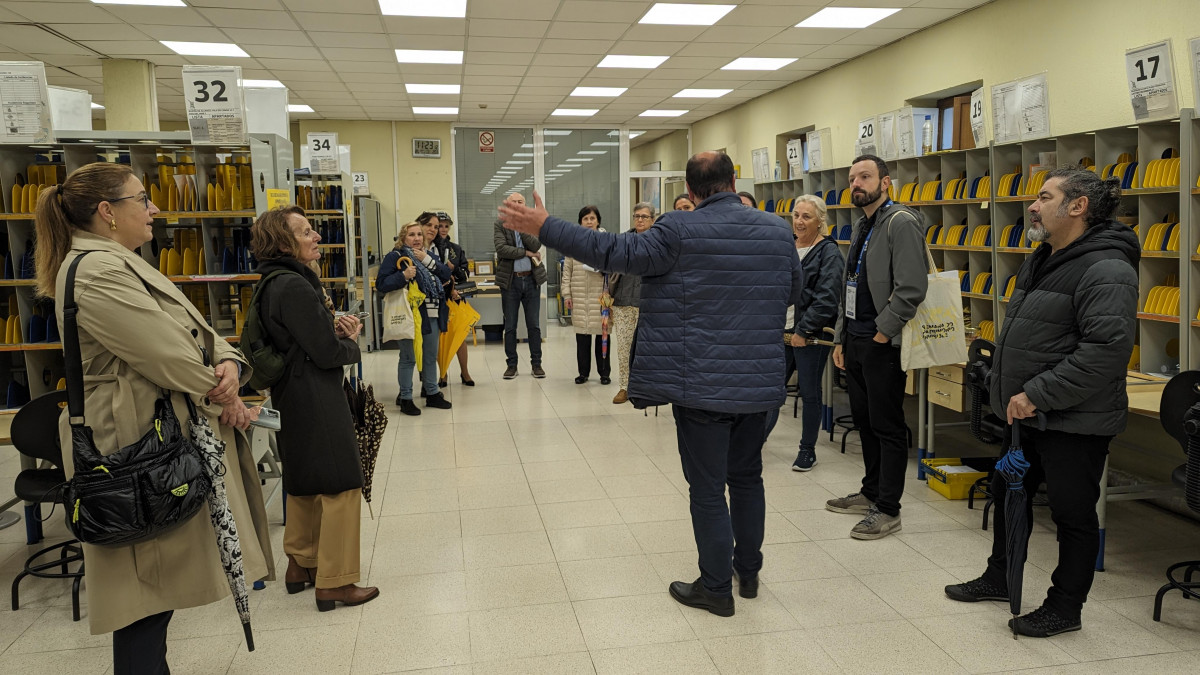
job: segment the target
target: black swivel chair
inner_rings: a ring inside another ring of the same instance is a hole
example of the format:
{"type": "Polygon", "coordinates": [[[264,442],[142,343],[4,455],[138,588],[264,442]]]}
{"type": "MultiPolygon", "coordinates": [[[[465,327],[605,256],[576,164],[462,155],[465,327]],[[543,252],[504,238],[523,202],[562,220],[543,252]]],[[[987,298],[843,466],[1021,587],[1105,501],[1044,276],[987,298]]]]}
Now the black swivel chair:
{"type": "MultiPolygon", "coordinates": [[[[62,465],[58,423],[62,406],[66,401],[66,391],[55,391],[36,398],[22,406],[13,419],[11,427],[12,443],[20,453],[36,460],[49,462],[54,468],[37,468],[24,470],[17,476],[14,489],[17,497],[28,502],[33,502],[34,506],[26,509],[26,518],[39,518],[38,504],[53,503],[58,497],[58,488],[66,479],[62,465]]],[[[12,584],[12,610],[19,610],[19,583],[27,576],[54,579],[72,579],[72,612],[74,621],[80,621],[79,587],[84,573],[83,551],[78,540],[73,539],[43,549],[30,556],[12,584]],[[80,563],[75,571],[69,570],[69,564],[80,563]],[[51,557],[56,551],[59,557],[51,557]]]]}
{"type": "MultiPolygon", "coordinates": [[[[1165,387],[1162,393],[1160,408],[1160,421],[1164,429],[1181,444],[1188,461],[1174,470],[1171,476],[1172,482],[1184,489],[1186,503],[1191,510],[1200,513],[1200,371],[1184,371],[1172,378],[1165,387]]],[[[1162,586],[1156,594],[1153,616],[1155,621],[1160,621],[1163,599],[1167,593],[1173,590],[1181,591],[1185,598],[1200,599],[1200,582],[1193,581],[1193,575],[1200,572],[1200,559],[1178,563],[1169,567],[1166,573],[1168,583],[1162,586]]]]}
{"type": "MultiPolygon", "coordinates": [[[[1003,441],[1006,422],[990,412],[989,393],[986,381],[991,369],[995,345],[990,341],[978,338],[971,342],[968,353],[966,378],[968,391],[970,395],[970,430],[973,437],[983,443],[991,445],[1000,445],[1003,441]]],[[[988,475],[979,479],[972,486],[968,494],[968,508],[973,510],[976,494],[986,497],[983,513],[982,529],[987,530],[990,510],[993,504],[991,493],[992,471],[988,475]]]]}

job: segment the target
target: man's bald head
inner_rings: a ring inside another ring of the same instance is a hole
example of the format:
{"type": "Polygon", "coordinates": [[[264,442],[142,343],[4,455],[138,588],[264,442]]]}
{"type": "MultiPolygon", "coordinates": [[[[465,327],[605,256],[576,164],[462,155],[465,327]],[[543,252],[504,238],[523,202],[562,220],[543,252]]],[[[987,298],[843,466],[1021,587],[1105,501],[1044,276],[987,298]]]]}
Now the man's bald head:
{"type": "Polygon", "coordinates": [[[686,181],[689,189],[700,201],[720,192],[734,190],[734,180],[735,174],[732,160],[727,154],[713,151],[709,151],[696,154],[689,159],[686,168],[686,181]]]}
{"type": "Polygon", "coordinates": [[[516,192],[511,194],[506,197],[505,202],[513,203],[518,204],[523,206],[526,204],[525,199],[521,193],[516,192]]]}

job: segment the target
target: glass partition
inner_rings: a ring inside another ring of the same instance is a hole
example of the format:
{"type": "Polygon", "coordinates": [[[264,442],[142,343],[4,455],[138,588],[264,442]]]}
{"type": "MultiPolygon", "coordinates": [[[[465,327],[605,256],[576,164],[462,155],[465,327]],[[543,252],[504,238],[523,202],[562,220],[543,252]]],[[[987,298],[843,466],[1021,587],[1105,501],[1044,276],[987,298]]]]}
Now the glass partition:
{"type": "Polygon", "coordinates": [[[520,191],[531,204],[535,173],[533,142],[534,133],[532,128],[483,128],[457,127],[453,129],[457,215],[456,238],[469,259],[493,261],[495,251],[493,235],[498,206],[508,194],[520,191]],[[484,133],[491,135],[491,152],[481,151],[487,146],[480,137],[484,133]]]}

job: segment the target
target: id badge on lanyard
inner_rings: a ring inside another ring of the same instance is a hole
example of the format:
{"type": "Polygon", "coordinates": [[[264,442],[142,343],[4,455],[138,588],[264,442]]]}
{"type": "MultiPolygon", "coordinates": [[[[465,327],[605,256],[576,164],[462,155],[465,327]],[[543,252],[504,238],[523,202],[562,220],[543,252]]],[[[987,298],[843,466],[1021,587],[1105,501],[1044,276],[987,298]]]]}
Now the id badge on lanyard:
{"type": "MultiPolygon", "coordinates": [[[[850,319],[857,319],[856,315],[857,281],[865,259],[865,255],[869,244],[870,239],[876,229],[873,226],[868,232],[859,253],[854,273],[851,279],[847,280],[846,286],[845,305],[845,316],[850,319]]],[[[893,203],[889,199],[879,210],[876,215],[876,220],[893,203]]]]}

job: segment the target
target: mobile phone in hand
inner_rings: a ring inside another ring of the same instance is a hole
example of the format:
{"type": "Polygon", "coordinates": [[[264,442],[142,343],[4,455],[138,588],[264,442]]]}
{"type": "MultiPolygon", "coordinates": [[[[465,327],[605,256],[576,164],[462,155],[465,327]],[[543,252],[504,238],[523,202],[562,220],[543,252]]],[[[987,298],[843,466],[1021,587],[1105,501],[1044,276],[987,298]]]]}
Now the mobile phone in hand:
{"type": "Polygon", "coordinates": [[[251,425],[274,431],[279,431],[281,427],[280,413],[276,410],[264,406],[261,409],[258,418],[250,423],[251,425]]]}

